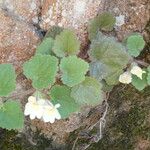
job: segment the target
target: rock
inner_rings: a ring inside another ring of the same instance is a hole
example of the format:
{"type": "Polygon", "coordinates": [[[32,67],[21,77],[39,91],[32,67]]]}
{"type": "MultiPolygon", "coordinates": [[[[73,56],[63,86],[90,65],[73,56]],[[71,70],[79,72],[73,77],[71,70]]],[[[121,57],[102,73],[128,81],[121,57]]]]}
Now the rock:
{"type": "Polygon", "coordinates": [[[94,0],[96,1],[90,0],[70,0],[69,2],[65,0],[45,0],[44,2],[43,0],[42,7],[41,16],[40,27],[45,30],[48,30],[51,26],[56,25],[66,28],[73,28],[80,39],[82,48],[84,48],[87,44],[88,40],[87,33],[87,24],[90,19],[97,15],[101,1],[99,0],[94,0]]]}
{"type": "Polygon", "coordinates": [[[12,63],[14,64],[16,68],[20,67],[22,63],[29,59],[34,54],[35,48],[39,40],[39,38],[35,30],[36,29],[32,27],[34,26],[29,26],[29,25],[24,23],[23,21],[19,21],[8,14],[7,11],[0,10],[0,18],[1,22],[0,29],[0,63],[12,63]]]}
{"type": "Polygon", "coordinates": [[[121,41],[127,36],[133,32],[140,32],[142,33],[147,23],[150,18],[150,12],[148,8],[148,7],[150,4],[150,2],[146,0],[128,0],[124,1],[116,0],[107,0],[104,4],[99,7],[102,7],[101,12],[105,10],[106,11],[108,11],[115,15],[116,17],[121,15],[124,16],[125,16],[125,21],[124,25],[120,26],[121,27],[116,27],[116,32],[119,40],[121,40],[121,41]]]}
{"type": "Polygon", "coordinates": [[[31,23],[37,24],[39,20],[38,16],[40,8],[40,1],[34,0],[25,0],[27,1],[21,0],[1,0],[2,2],[2,8],[6,10],[12,15],[18,17],[18,19],[31,23]]]}

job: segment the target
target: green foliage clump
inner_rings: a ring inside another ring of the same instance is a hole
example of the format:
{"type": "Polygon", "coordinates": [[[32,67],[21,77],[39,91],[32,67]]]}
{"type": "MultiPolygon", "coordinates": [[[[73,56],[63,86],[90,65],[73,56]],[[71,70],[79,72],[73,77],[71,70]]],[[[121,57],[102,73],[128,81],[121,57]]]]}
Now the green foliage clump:
{"type": "Polygon", "coordinates": [[[19,129],[23,128],[23,124],[24,120],[23,116],[23,112],[22,112],[20,104],[18,102],[11,100],[6,101],[8,102],[3,103],[0,109],[0,127],[8,129],[8,130],[13,129],[19,129]]]}
{"type": "Polygon", "coordinates": [[[93,68],[90,68],[91,75],[97,78],[98,79],[105,79],[107,83],[107,84],[112,85],[116,84],[118,81],[119,76],[127,65],[130,59],[130,57],[126,51],[124,46],[122,45],[113,38],[112,37],[108,37],[100,33],[98,33],[96,38],[91,42],[91,45],[89,54],[92,61],[91,65],[89,65],[93,68]],[[105,72],[101,72],[100,69],[104,71],[105,72]]]}
{"type": "Polygon", "coordinates": [[[15,90],[16,84],[16,76],[15,71],[12,65],[10,64],[0,64],[0,96],[7,96],[9,94],[14,90],[15,90]]]}
{"type": "Polygon", "coordinates": [[[136,35],[132,35],[127,38],[127,45],[128,53],[132,56],[137,57],[143,49],[145,45],[145,42],[142,36],[138,34],[134,34],[136,35]]]}
{"type": "Polygon", "coordinates": [[[57,28],[54,28],[47,33],[46,36],[43,41],[37,48],[36,55],[23,65],[24,74],[25,74],[27,78],[31,79],[33,87],[39,90],[41,90],[45,88],[48,88],[50,84],[52,87],[50,93],[51,100],[53,104],[55,104],[59,103],[62,107],[58,108],[62,118],[67,118],[70,114],[74,112],[78,112],[80,108],[80,105],[76,103],[74,99],[70,96],[71,90],[70,86],[71,87],[72,87],[84,81],[85,80],[85,76],[89,68],[89,67],[88,63],[83,60],[82,59],[77,57],[76,54],[78,54],[80,46],[80,42],[78,41],[76,36],[74,32],[70,30],[64,29],[65,30],[60,29],[57,33],[57,28]],[[58,84],[55,79],[57,79],[62,81],[62,82],[58,84]],[[58,58],[59,56],[59,62],[58,64],[58,59],[54,56],[50,56],[55,54],[58,58]],[[53,86],[53,85],[56,81],[56,85],[53,86]],[[59,75],[56,74],[57,70],[59,75]],[[60,69],[59,72],[58,68],[60,69]],[[70,56],[67,55],[72,55],[70,56]]]}
{"type": "Polygon", "coordinates": [[[71,90],[71,88],[64,85],[56,85],[54,86],[53,86],[50,92],[51,100],[52,98],[52,103],[56,104],[59,103],[61,105],[59,109],[59,113],[60,111],[61,116],[63,119],[68,117],[71,113],[76,112],[80,110],[80,105],[77,104],[74,99],[70,96],[71,90]]]}
{"type": "Polygon", "coordinates": [[[56,74],[58,69],[58,59],[56,57],[48,55],[43,55],[40,54],[36,55],[23,65],[24,74],[25,74],[27,78],[31,79],[33,83],[33,87],[36,89],[41,89],[46,88],[50,85],[54,85],[53,84],[55,81],[56,74]]]}
{"type": "Polygon", "coordinates": [[[89,67],[88,63],[81,59],[76,57],[77,56],[70,56],[68,57],[64,57],[61,61],[60,65],[60,69],[62,72],[62,78],[61,78],[63,83],[66,84],[66,85],[71,87],[76,85],[80,83],[85,80],[85,75],[87,72],[89,68],[89,67]]]}
{"type": "MultiPolygon", "coordinates": [[[[135,57],[139,55],[141,51],[144,47],[145,43],[142,36],[136,34],[131,36],[127,38],[127,43],[126,47],[122,44],[118,42],[115,38],[104,35],[98,30],[107,31],[112,31],[115,23],[115,19],[113,15],[109,13],[104,13],[94,18],[89,24],[88,28],[89,34],[89,38],[91,41],[89,56],[91,62],[89,63],[82,59],[77,56],[79,52],[80,48],[80,43],[77,37],[73,31],[69,29],[65,29],[58,27],[54,27],[50,29],[41,43],[37,48],[35,55],[28,61],[24,63],[23,68],[24,74],[27,78],[32,80],[32,84],[35,89],[41,92],[47,88],[47,91],[51,85],[50,93],[51,101],[54,105],[58,103],[61,105],[58,109],[60,114],[63,119],[69,117],[70,113],[79,112],[81,107],[86,105],[93,106],[97,105],[101,103],[103,99],[103,92],[107,92],[111,90],[114,85],[118,83],[119,77],[127,66],[130,61],[130,64],[133,60],[131,56],[135,57]],[[127,46],[128,51],[129,52],[125,51],[127,46]]],[[[1,104],[0,111],[0,127],[11,129],[22,128],[23,124],[23,114],[21,110],[20,105],[14,101],[10,100],[1,104]]],[[[0,96],[8,96],[15,88],[15,82],[16,78],[15,71],[11,64],[0,64],[0,96]]],[[[148,85],[150,85],[150,67],[147,68],[147,73],[143,73],[143,78],[142,80],[133,75],[132,79],[132,83],[138,90],[142,90],[148,85]]]]}
{"type": "Polygon", "coordinates": [[[89,105],[94,106],[101,103],[103,99],[103,98],[101,90],[102,86],[95,78],[87,77],[86,78],[82,83],[81,83],[73,87],[71,91],[71,95],[75,100],[78,104],[83,105],[89,105]]]}
{"type": "Polygon", "coordinates": [[[64,30],[60,33],[61,34],[56,36],[56,41],[55,39],[53,50],[55,54],[59,57],[62,57],[70,55],[74,55],[78,53],[80,49],[80,42],[78,41],[76,36],[74,32],[70,30],[66,29],[64,30]]]}
{"type": "MultiPolygon", "coordinates": [[[[17,102],[10,100],[3,103],[1,101],[0,106],[0,127],[8,129],[8,130],[13,129],[19,129],[23,128],[23,114],[21,110],[20,104],[17,102]]],[[[16,77],[15,70],[11,64],[0,64],[0,95],[1,97],[6,96],[8,96],[11,92],[15,90],[16,84],[16,77]]]]}
{"type": "Polygon", "coordinates": [[[88,27],[89,39],[91,40],[95,38],[97,34],[97,33],[99,30],[100,29],[104,31],[112,31],[116,21],[115,17],[111,14],[107,12],[106,12],[102,14],[100,14],[90,21],[88,27]]]}

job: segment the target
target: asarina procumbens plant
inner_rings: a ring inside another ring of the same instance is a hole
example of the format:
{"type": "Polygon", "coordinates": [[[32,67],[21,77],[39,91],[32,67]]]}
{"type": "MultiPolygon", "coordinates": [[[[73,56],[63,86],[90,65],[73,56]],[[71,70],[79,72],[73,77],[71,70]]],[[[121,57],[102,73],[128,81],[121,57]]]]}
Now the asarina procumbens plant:
{"type": "MultiPolygon", "coordinates": [[[[57,27],[53,27],[46,35],[40,45],[38,45],[35,55],[28,61],[23,64],[23,73],[28,79],[32,81],[32,87],[37,90],[34,95],[29,96],[28,101],[25,106],[24,114],[18,101],[9,99],[9,95],[15,90],[16,84],[16,76],[14,68],[11,64],[0,64],[0,94],[1,98],[0,111],[0,127],[8,129],[19,129],[23,127],[24,115],[28,116],[32,119],[40,119],[41,121],[53,123],[57,120],[68,118],[71,114],[80,112],[83,106],[95,106],[103,102],[105,93],[110,91],[114,86],[120,82],[124,84],[128,84],[131,83],[137,90],[143,90],[146,86],[150,85],[150,68],[149,64],[143,62],[137,61],[135,57],[137,57],[145,46],[145,42],[142,36],[137,33],[131,35],[122,43],[118,42],[115,37],[104,35],[103,32],[108,32],[113,30],[115,25],[117,25],[116,18],[111,14],[106,12],[97,16],[90,21],[88,27],[90,46],[88,51],[89,57],[89,61],[79,58],[80,43],[72,29],[64,29],[57,27]],[[8,100],[4,103],[3,98],[8,100]]],[[[120,26],[125,22],[121,20],[120,26]]]]}

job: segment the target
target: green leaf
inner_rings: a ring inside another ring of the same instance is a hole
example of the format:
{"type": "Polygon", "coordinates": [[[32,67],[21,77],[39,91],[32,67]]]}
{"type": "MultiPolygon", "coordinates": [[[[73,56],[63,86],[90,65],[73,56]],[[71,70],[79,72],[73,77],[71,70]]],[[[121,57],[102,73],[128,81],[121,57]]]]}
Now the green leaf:
{"type": "Polygon", "coordinates": [[[102,91],[107,92],[111,92],[114,86],[113,85],[109,85],[105,82],[107,81],[102,80],[101,82],[103,86],[102,87],[102,91]]]}
{"type": "Polygon", "coordinates": [[[132,35],[127,38],[127,43],[128,53],[132,56],[137,57],[143,49],[145,45],[145,42],[142,36],[138,34],[134,35],[132,35]]]}
{"type": "Polygon", "coordinates": [[[132,84],[136,89],[140,91],[144,89],[147,85],[147,73],[143,73],[142,76],[142,80],[138,77],[136,75],[132,75],[132,84]]]}
{"type": "Polygon", "coordinates": [[[105,80],[107,84],[113,86],[111,85],[115,85],[119,83],[119,77],[123,72],[123,70],[121,69],[114,69],[114,71],[112,67],[112,69],[110,68],[111,71],[105,79],[105,80]]]}
{"type": "Polygon", "coordinates": [[[39,54],[35,56],[23,65],[24,74],[25,74],[27,78],[31,79],[33,83],[32,84],[34,88],[39,89],[47,88],[48,86],[53,84],[55,81],[55,77],[57,73],[58,67],[58,59],[56,57],[48,55],[41,55],[39,54]]]}
{"type": "Polygon", "coordinates": [[[124,46],[122,45],[118,42],[112,37],[107,37],[100,33],[98,33],[96,39],[92,41],[89,54],[92,61],[93,62],[97,62],[99,66],[99,67],[96,67],[94,65],[94,72],[96,72],[97,76],[96,78],[105,79],[108,85],[114,85],[119,82],[118,81],[119,76],[122,72],[123,69],[126,68],[126,67],[128,63],[131,58],[126,51],[124,46]],[[104,72],[104,73],[101,72],[105,71],[104,72]],[[100,69],[100,65],[101,67],[100,69]]]}
{"type": "Polygon", "coordinates": [[[68,56],[70,57],[66,57],[62,59],[60,65],[60,69],[62,72],[62,82],[70,87],[71,87],[80,83],[85,80],[85,75],[87,72],[89,67],[88,63],[81,59],[76,57],[77,56],[68,56]]]}
{"type": "Polygon", "coordinates": [[[50,28],[47,32],[45,36],[45,38],[49,38],[50,37],[54,39],[56,38],[56,36],[60,34],[63,30],[64,29],[58,26],[54,26],[50,28]]]}
{"type": "Polygon", "coordinates": [[[53,55],[52,48],[53,48],[54,40],[51,38],[45,38],[42,42],[37,48],[36,54],[40,54],[53,55]]]}
{"type": "Polygon", "coordinates": [[[22,111],[21,108],[20,104],[17,102],[12,100],[8,100],[8,101],[4,103],[2,108],[0,110],[0,127],[8,129],[8,130],[13,129],[19,129],[23,128],[24,119],[23,115],[24,116],[22,111]]]}
{"type": "Polygon", "coordinates": [[[53,50],[55,54],[59,57],[65,57],[63,56],[73,55],[78,53],[80,49],[80,42],[78,41],[76,36],[74,32],[70,30],[66,29],[64,30],[59,34],[61,35],[57,35],[55,40],[53,50]]]}
{"type": "Polygon", "coordinates": [[[104,13],[97,16],[89,22],[88,28],[89,38],[91,40],[95,38],[97,33],[99,30],[100,29],[104,31],[112,31],[116,21],[115,17],[111,14],[107,12],[104,13]]]}
{"type": "Polygon", "coordinates": [[[91,62],[90,65],[90,76],[95,78],[100,81],[106,77],[107,77],[107,76],[109,72],[109,68],[104,64],[98,61],[94,62],[91,62]]]}
{"type": "Polygon", "coordinates": [[[102,85],[95,79],[90,77],[86,77],[86,79],[81,83],[73,87],[71,93],[71,98],[72,96],[75,100],[75,101],[81,105],[89,105],[94,106],[101,103],[103,101],[102,90],[101,92],[102,85]]]}
{"type": "Polygon", "coordinates": [[[12,65],[10,64],[0,64],[0,96],[8,96],[14,89],[15,91],[16,83],[16,78],[15,71],[12,65]]]}
{"type": "Polygon", "coordinates": [[[76,103],[74,99],[70,96],[71,90],[69,87],[62,85],[64,86],[56,85],[54,86],[53,86],[50,92],[50,95],[52,99],[52,103],[55,104],[59,103],[61,105],[58,109],[60,114],[63,119],[69,117],[70,114],[74,112],[78,112],[80,110],[80,106],[76,103]]]}
{"type": "Polygon", "coordinates": [[[149,86],[150,84],[150,65],[147,69],[148,73],[147,74],[147,80],[149,86]]]}

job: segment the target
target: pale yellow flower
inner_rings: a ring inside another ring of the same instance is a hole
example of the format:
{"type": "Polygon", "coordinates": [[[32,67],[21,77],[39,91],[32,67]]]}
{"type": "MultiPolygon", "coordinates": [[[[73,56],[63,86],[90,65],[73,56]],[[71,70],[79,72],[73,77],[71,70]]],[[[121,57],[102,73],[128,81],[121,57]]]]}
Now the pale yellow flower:
{"type": "Polygon", "coordinates": [[[128,84],[132,82],[132,77],[130,72],[128,71],[125,72],[119,76],[119,80],[121,83],[128,84]]]}
{"type": "Polygon", "coordinates": [[[44,122],[47,122],[54,123],[56,118],[58,120],[61,119],[61,116],[58,110],[56,109],[60,107],[60,104],[56,104],[55,107],[51,102],[50,105],[46,105],[44,108],[44,112],[42,117],[44,122]]]}
{"type": "Polygon", "coordinates": [[[41,99],[37,100],[36,97],[32,96],[31,95],[28,99],[28,101],[26,105],[25,106],[25,110],[24,112],[25,116],[30,116],[30,119],[34,119],[37,118],[43,120],[45,122],[55,123],[54,122],[56,118],[58,120],[61,119],[61,116],[58,110],[56,109],[60,107],[60,104],[56,104],[55,107],[49,100],[41,99]]]}
{"type": "Polygon", "coordinates": [[[28,101],[25,106],[25,111],[24,112],[25,116],[28,116],[29,114],[30,118],[31,119],[35,119],[36,118],[40,119],[41,118],[43,113],[43,109],[42,105],[39,105],[36,99],[36,97],[32,96],[31,95],[28,99],[28,101]]]}
{"type": "Polygon", "coordinates": [[[145,73],[146,73],[146,72],[142,70],[139,66],[135,65],[136,66],[133,66],[130,72],[135,75],[141,79],[142,79],[142,74],[145,73]]]}

